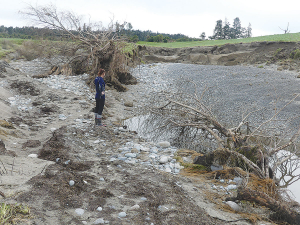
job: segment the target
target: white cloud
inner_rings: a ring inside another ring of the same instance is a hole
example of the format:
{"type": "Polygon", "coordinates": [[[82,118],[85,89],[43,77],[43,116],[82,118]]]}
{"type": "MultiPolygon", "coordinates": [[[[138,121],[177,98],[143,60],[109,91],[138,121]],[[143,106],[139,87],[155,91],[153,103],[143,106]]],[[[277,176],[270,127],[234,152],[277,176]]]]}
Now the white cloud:
{"type": "MultiPolygon", "coordinates": [[[[253,30],[253,35],[258,35],[283,33],[279,27],[285,29],[288,22],[291,33],[300,32],[300,15],[298,12],[300,3],[293,0],[286,0],[282,2],[267,0],[253,0],[246,3],[239,0],[204,0],[112,0],[48,0],[29,0],[26,2],[35,5],[43,5],[52,3],[62,10],[70,10],[82,15],[86,15],[87,19],[91,18],[94,21],[102,21],[107,24],[113,17],[120,22],[124,21],[131,22],[134,29],[149,30],[167,33],[181,33],[193,37],[199,37],[200,33],[205,32],[207,36],[212,35],[216,21],[220,19],[225,20],[226,17],[231,24],[234,18],[239,16],[243,27],[247,27],[250,22],[253,30]]],[[[17,14],[18,11],[24,9],[27,3],[22,0],[12,0],[1,3],[0,14],[0,25],[11,26],[27,26],[30,22],[20,18],[17,14]]]]}

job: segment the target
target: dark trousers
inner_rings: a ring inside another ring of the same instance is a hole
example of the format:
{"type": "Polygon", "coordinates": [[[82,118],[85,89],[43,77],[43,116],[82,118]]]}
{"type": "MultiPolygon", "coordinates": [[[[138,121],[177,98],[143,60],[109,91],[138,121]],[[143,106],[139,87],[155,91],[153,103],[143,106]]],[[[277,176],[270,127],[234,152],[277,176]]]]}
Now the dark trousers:
{"type": "Polygon", "coordinates": [[[103,110],[105,101],[105,99],[96,99],[96,104],[95,113],[98,113],[98,115],[102,115],[103,110]]]}

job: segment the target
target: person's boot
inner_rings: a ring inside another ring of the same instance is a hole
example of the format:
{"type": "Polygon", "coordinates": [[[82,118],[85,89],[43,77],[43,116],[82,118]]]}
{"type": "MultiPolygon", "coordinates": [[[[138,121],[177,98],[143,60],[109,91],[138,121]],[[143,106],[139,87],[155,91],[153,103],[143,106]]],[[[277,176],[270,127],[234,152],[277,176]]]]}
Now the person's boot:
{"type": "Polygon", "coordinates": [[[103,127],[107,126],[102,123],[102,119],[101,116],[98,120],[98,124],[96,125],[101,126],[105,126],[103,127]]]}
{"type": "Polygon", "coordinates": [[[98,121],[98,115],[99,114],[95,113],[95,125],[97,125],[98,121]]]}

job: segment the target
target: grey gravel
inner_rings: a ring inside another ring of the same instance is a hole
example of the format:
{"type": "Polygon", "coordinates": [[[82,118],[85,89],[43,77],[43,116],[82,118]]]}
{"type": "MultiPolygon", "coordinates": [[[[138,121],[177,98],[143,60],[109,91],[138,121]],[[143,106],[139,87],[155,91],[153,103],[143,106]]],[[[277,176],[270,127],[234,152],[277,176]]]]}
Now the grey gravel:
{"type": "MultiPolygon", "coordinates": [[[[170,63],[166,64],[158,63],[159,64],[144,65],[132,70],[133,75],[138,78],[138,81],[142,84],[151,84],[146,86],[140,94],[149,96],[151,92],[166,90],[176,90],[178,82],[181,83],[183,79],[188,79],[194,81],[197,85],[199,95],[207,86],[209,89],[206,93],[206,103],[212,107],[214,113],[223,124],[231,126],[237,126],[242,119],[243,115],[245,115],[252,111],[259,109],[264,109],[248,118],[252,125],[256,126],[272,116],[279,109],[292,99],[299,91],[300,80],[295,72],[283,71],[275,71],[274,68],[259,68],[247,66],[230,66],[230,67],[211,65],[180,64],[170,63]]],[[[278,114],[278,120],[281,120],[298,116],[299,110],[300,97],[278,114]]],[[[289,127],[297,127],[300,123],[300,118],[295,118],[291,123],[285,124],[282,120],[280,127],[283,131],[289,127]]]]}

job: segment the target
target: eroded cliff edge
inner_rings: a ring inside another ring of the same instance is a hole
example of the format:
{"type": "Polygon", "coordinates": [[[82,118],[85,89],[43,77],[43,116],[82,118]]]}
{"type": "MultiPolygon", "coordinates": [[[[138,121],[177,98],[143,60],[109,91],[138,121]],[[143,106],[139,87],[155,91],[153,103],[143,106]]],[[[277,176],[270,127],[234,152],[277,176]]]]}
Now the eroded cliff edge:
{"type": "Polygon", "coordinates": [[[185,63],[205,65],[222,65],[226,66],[241,65],[261,65],[265,64],[267,65],[276,64],[278,70],[294,70],[298,72],[300,71],[300,42],[254,42],[252,43],[226,44],[221,46],[204,46],[180,48],[168,48],[156,47],[138,46],[138,53],[143,63],[171,62],[174,63],[185,63]]]}

